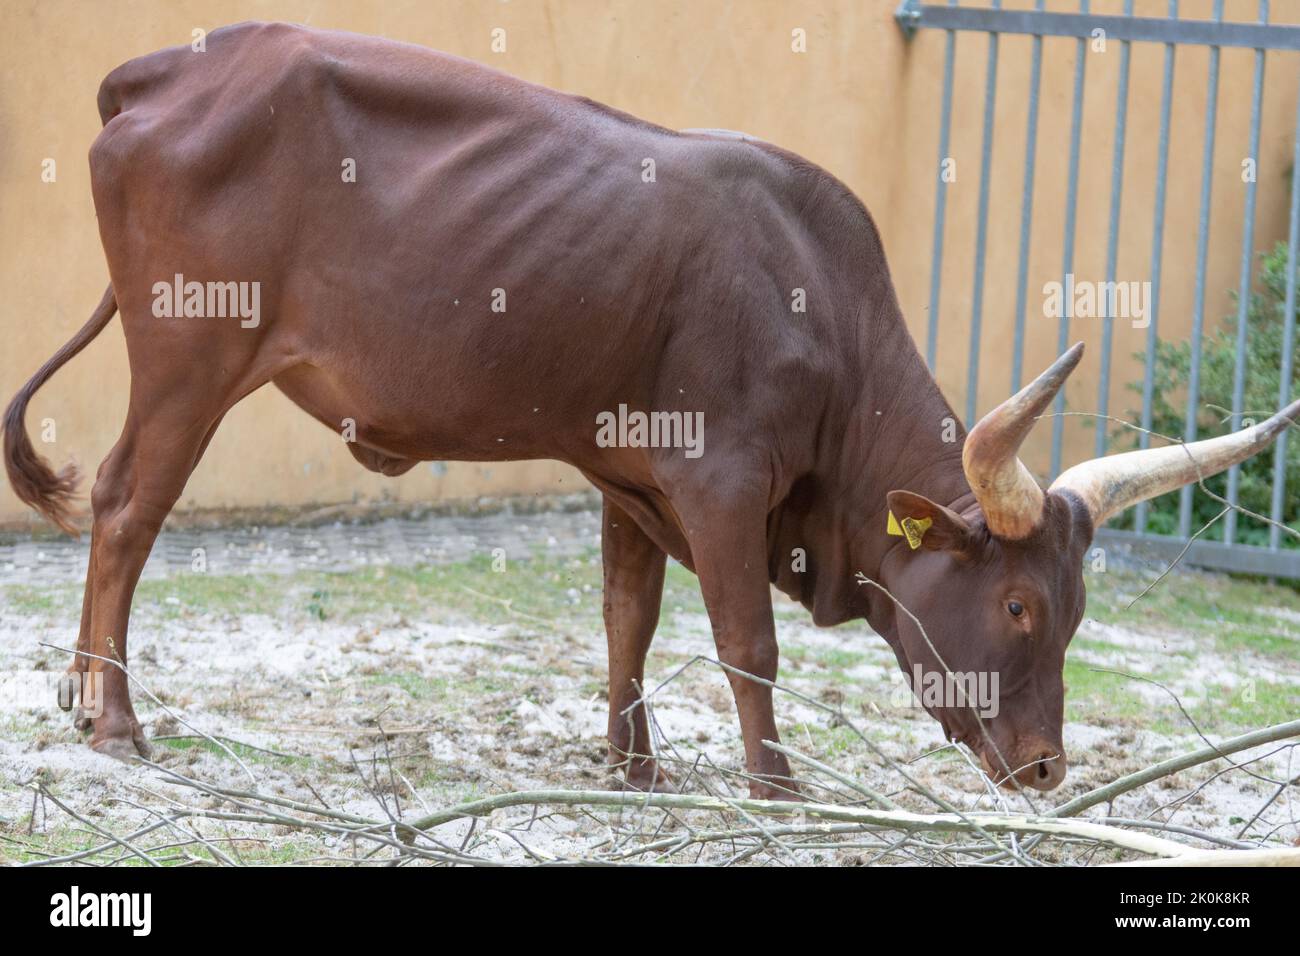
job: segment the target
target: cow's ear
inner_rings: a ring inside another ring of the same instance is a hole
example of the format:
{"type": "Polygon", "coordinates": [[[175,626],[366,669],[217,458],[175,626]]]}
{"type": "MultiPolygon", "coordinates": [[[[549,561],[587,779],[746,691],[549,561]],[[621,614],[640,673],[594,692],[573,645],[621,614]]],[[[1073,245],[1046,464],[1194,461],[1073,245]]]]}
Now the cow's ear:
{"type": "Polygon", "coordinates": [[[887,531],[905,538],[912,548],[961,552],[973,541],[973,527],[957,513],[921,495],[903,490],[894,490],[887,494],[890,517],[887,531]]]}

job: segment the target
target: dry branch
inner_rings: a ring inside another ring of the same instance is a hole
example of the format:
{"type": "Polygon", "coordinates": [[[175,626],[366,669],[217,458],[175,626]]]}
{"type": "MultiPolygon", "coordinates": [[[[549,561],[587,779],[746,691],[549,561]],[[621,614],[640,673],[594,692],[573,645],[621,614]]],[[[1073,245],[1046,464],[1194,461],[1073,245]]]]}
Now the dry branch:
{"type": "Polygon", "coordinates": [[[1205,748],[1163,761],[1084,794],[1049,812],[1048,816],[1057,818],[1075,815],[1097,804],[1107,802],[1124,793],[1154,781],[1197,765],[1215,760],[1246,749],[1294,736],[1300,736],[1300,720],[1294,720],[1253,731],[1205,748]]]}
{"type": "Polygon", "coordinates": [[[609,806],[636,809],[650,808],[791,817],[855,823],[870,827],[914,833],[926,831],[1012,833],[1037,833],[1090,840],[1104,845],[1165,857],[1177,857],[1189,851],[1185,844],[1094,823],[1062,821],[1045,817],[1002,813],[922,814],[903,811],[890,811],[822,804],[750,799],[725,800],[711,797],[676,794],[644,794],[627,792],[539,790],[508,793],[475,801],[417,819],[403,826],[422,831],[463,818],[482,816],[499,809],[520,806],[609,806]]]}
{"type": "Polygon", "coordinates": [[[1256,849],[1252,850],[1208,850],[1188,852],[1172,860],[1147,860],[1124,862],[1106,865],[1115,866],[1238,867],[1300,867],[1300,849],[1256,849]]]}

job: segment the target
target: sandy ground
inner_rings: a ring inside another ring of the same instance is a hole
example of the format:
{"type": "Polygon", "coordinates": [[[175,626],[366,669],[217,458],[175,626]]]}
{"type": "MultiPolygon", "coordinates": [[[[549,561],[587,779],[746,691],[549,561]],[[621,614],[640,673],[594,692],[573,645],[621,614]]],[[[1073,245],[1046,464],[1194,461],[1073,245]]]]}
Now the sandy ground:
{"type": "MultiPolygon", "coordinates": [[[[194,729],[232,741],[260,791],[378,819],[416,816],[484,795],[534,788],[605,789],[605,649],[599,614],[598,515],[585,512],[416,522],[265,533],[299,558],[277,559],[277,545],[257,548],[258,532],[210,533],[208,553],[243,554],[210,575],[201,594],[188,587],[190,540],[164,540],[135,607],[130,640],[132,671],[165,705],[194,729]],[[326,564],[333,577],[303,569],[308,540],[337,539],[326,564]],[[488,566],[494,547],[523,558],[502,575],[488,566]]],[[[783,685],[842,713],[842,718],[787,693],[778,694],[778,717],[785,742],[915,810],[933,809],[843,725],[846,718],[929,789],[963,809],[1044,810],[1129,772],[1202,745],[1164,689],[1129,679],[1111,678],[1066,717],[1071,777],[1059,792],[1029,798],[989,792],[964,756],[944,745],[937,723],[910,703],[890,650],[864,626],[817,630],[798,607],[782,600],[778,607],[783,685]]],[[[216,805],[151,768],[121,764],[90,751],[55,704],[55,683],[68,657],[40,643],[74,644],[80,596],[77,546],[46,543],[0,555],[0,810],[3,860],[32,861],[104,842],[31,788],[37,780],[93,825],[121,834],[148,818],[141,805],[216,805]]],[[[1293,718],[1300,707],[1300,600],[1262,609],[1276,624],[1262,650],[1224,650],[1210,628],[1179,632],[1154,616],[1135,612],[1123,623],[1086,619],[1071,654],[1074,665],[1158,676],[1195,715],[1214,714],[1211,692],[1249,694],[1242,682],[1282,689],[1293,718]]],[[[648,673],[659,729],[678,761],[672,772],[690,792],[741,792],[742,750],[729,689],[717,667],[696,657],[713,654],[707,619],[686,571],[674,568],[648,673]]],[[[1224,764],[1207,765],[1122,796],[1109,811],[1112,817],[1171,822],[1227,837],[1294,845],[1300,838],[1294,785],[1257,813],[1300,768],[1295,747],[1272,745],[1236,757],[1249,768],[1221,774],[1224,764]]],[[[608,814],[532,816],[519,809],[498,811],[474,828],[472,852],[487,859],[577,858],[612,838],[608,814]]],[[[137,712],[155,741],[155,760],[187,776],[227,787],[251,788],[243,767],[137,691],[137,712]]],[[[203,832],[224,839],[248,862],[338,859],[354,852],[345,841],[302,836],[286,829],[202,822],[203,832]]],[[[849,847],[798,851],[805,862],[862,863],[872,851],[849,847]]],[[[1214,576],[1179,572],[1164,584],[1169,591],[1203,588],[1214,576]]],[[[457,845],[471,827],[462,820],[439,827],[438,838],[457,845]]],[[[1214,740],[1248,728],[1207,727],[1214,740]]],[[[843,802],[843,787],[812,793],[843,802]]],[[[764,852],[752,862],[780,862],[764,852]]]]}

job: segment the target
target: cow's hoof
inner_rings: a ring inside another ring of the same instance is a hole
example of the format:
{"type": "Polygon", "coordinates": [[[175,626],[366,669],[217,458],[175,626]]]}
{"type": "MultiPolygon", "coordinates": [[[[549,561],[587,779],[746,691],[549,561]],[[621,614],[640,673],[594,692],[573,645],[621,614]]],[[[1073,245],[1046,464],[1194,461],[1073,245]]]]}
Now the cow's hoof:
{"type": "Polygon", "coordinates": [[[137,757],[150,758],[152,751],[151,747],[141,731],[137,731],[133,736],[117,736],[91,741],[91,747],[98,753],[126,762],[131,762],[137,757]]]}
{"type": "Polygon", "coordinates": [[[778,781],[774,784],[754,781],[750,781],[750,795],[752,799],[794,802],[801,802],[806,799],[798,789],[798,785],[792,781],[778,781]]]}
{"type": "Polygon", "coordinates": [[[622,781],[622,789],[629,791],[644,793],[669,794],[676,794],[681,791],[667,774],[660,770],[652,777],[648,776],[632,777],[622,781]]]}
{"type": "Polygon", "coordinates": [[[74,713],[73,725],[75,729],[83,733],[90,732],[93,728],[93,721],[84,708],[78,706],[74,713]]]}

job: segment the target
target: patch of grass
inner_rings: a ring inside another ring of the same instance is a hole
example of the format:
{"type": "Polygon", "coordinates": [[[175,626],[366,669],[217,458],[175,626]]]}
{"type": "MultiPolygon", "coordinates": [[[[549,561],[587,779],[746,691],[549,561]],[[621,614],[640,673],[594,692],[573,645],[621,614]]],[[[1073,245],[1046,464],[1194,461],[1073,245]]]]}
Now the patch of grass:
{"type": "Polygon", "coordinates": [[[78,609],[81,602],[81,587],[66,585],[48,586],[8,585],[0,588],[0,602],[13,612],[34,616],[57,616],[78,609]]]}
{"type": "Polygon", "coordinates": [[[186,573],[159,579],[142,580],[137,588],[134,607],[152,606],[166,618],[173,619],[192,613],[250,614],[255,613],[273,614],[280,610],[284,602],[283,580],[267,575],[216,575],[200,573],[186,573]]]}
{"type": "Polygon", "coordinates": [[[806,645],[791,641],[782,644],[780,649],[783,661],[800,665],[805,665],[815,660],[816,651],[806,645]]]}
{"type": "MultiPolygon", "coordinates": [[[[33,863],[74,853],[106,842],[101,838],[87,837],[85,829],[61,826],[28,835],[27,830],[30,820],[30,812],[0,827],[0,863],[9,864],[33,863]]],[[[37,812],[37,824],[42,822],[41,813],[37,812]]]]}
{"type": "MultiPolygon", "coordinates": [[[[1068,689],[1066,697],[1066,721],[1097,724],[1130,722],[1147,730],[1170,735],[1182,735],[1194,731],[1176,701],[1153,684],[1073,659],[1066,659],[1065,678],[1068,689]]],[[[1217,734],[1237,733],[1294,719],[1296,712],[1297,689],[1294,684],[1263,680],[1244,679],[1239,684],[1219,683],[1189,687],[1179,679],[1183,672],[1166,666],[1147,676],[1176,693],[1187,712],[1203,732],[1217,734]]]]}
{"type": "Polygon", "coordinates": [[[25,739],[46,728],[55,729],[60,722],[54,715],[39,715],[34,710],[12,710],[0,716],[0,739],[12,740],[25,739]]]}
{"type": "Polygon", "coordinates": [[[450,682],[445,678],[429,678],[414,672],[397,672],[386,674],[370,675],[365,678],[365,683],[371,685],[387,685],[399,687],[417,700],[440,701],[445,694],[450,682]]]}
{"type": "Polygon", "coordinates": [[[312,592],[311,601],[306,605],[306,610],[309,615],[320,621],[324,621],[328,617],[327,609],[330,593],[324,590],[317,590],[312,592]]]}
{"type": "MultiPolygon", "coordinates": [[[[271,754],[253,747],[227,740],[221,740],[226,747],[243,761],[280,766],[297,766],[304,767],[313,765],[314,761],[307,756],[271,754]]],[[[231,760],[230,754],[215,743],[205,738],[196,737],[164,738],[154,737],[153,741],[174,750],[185,752],[199,750],[212,754],[224,760],[231,760]]]]}
{"type": "MultiPolygon", "coordinates": [[[[457,612],[478,621],[499,620],[536,627],[550,620],[600,624],[602,575],[598,552],[593,549],[578,557],[555,557],[540,553],[507,561],[504,571],[495,570],[490,554],[451,564],[369,568],[345,572],[304,571],[289,575],[257,574],[227,575],[187,573],[139,582],[134,605],[173,620],[197,613],[280,615],[288,609],[318,621],[356,622],[382,613],[426,617],[432,609],[457,612]]],[[[67,615],[80,610],[81,585],[34,586],[10,585],[0,588],[0,602],[15,612],[35,616],[67,615]]],[[[693,574],[673,564],[664,596],[664,617],[671,617],[674,602],[703,612],[693,574]]]]}
{"type": "MultiPolygon", "coordinates": [[[[1089,576],[1088,615],[1099,622],[1152,634],[1173,633],[1195,636],[1205,649],[1233,659],[1248,655],[1265,658],[1277,667],[1295,673],[1300,661],[1300,628],[1288,615],[1300,614],[1300,596],[1290,589],[1247,578],[1201,573],[1171,575],[1129,609],[1127,605],[1151,578],[1129,568],[1089,576]]],[[[1133,648],[1107,648],[1103,641],[1082,638],[1077,645],[1088,650],[1133,653],[1133,648]]],[[[1189,662],[1195,660],[1196,651],[1179,651],[1170,656],[1189,662]]]]}
{"type": "Polygon", "coordinates": [[[866,653],[838,647],[834,648],[823,648],[817,651],[815,655],[818,664],[838,672],[843,672],[869,661],[871,656],[866,653]]]}
{"type": "Polygon", "coordinates": [[[782,730],[782,736],[789,746],[800,751],[817,755],[817,758],[837,767],[834,757],[860,756],[863,750],[863,744],[859,737],[848,727],[841,725],[830,727],[815,723],[797,723],[790,726],[788,731],[782,730]],[[813,748],[808,747],[809,738],[813,743],[813,748]]]}
{"type": "Polygon", "coordinates": [[[1207,688],[1204,698],[1192,709],[1193,716],[1205,731],[1243,731],[1250,728],[1262,727],[1295,719],[1299,706],[1300,692],[1295,685],[1268,681],[1254,681],[1245,686],[1216,685],[1207,688]]]}
{"type": "Polygon", "coordinates": [[[511,679],[510,669],[495,669],[487,674],[480,673],[470,677],[438,675],[430,678],[414,672],[400,672],[370,675],[363,680],[368,685],[387,685],[400,687],[415,700],[439,705],[440,713],[447,713],[447,708],[462,709],[487,696],[516,692],[525,697],[528,693],[520,691],[518,683],[511,679]]]}
{"type": "Polygon", "coordinates": [[[1276,658],[1280,658],[1300,663],[1300,640],[1294,635],[1288,635],[1280,626],[1277,617],[1255,613],[1252,621],[1221,625],[1213,630],[1216,650],[1229,654],[1241,651],[1250,651],[1276,658]]]}
{"type": "Polygon", "coordinates": [[[1175,574],[1162,581],[1130,608],[1126,607],[1154,577],[1130,568],[1111,568],[1106,573],[1088,574],[1088,615],[1101,623],[1145,629],[1153,627],[1182,631],[1213,629],[1209,632],[1226,640],[1222,650],[1251,649],[1269,654],[1278,653],[1300,662],[1300,629],[1271,609],[1300,614],[1300,596],[1292,589],[1249,578],[1205,573],[1175,574]]]}
{"type": "Polygon", "coordinates": [[[1133,653],[1131,648],[1101,639],[1088,637],[1076,636],[1070,644],[1071,650],[1082,650],[1097,654],[1116,654],[1125,655],[1133,653]]]}
{"type": "MultiPolygon", "coordinates": [[[[224,844],[217,844],[220,850],[233,858],[237,856],[242,863],[252,866],[288,865],[308,860],[319,862],[320,857],[326,855],[346,855],[336,850],[332,853],[320,843],[304,838],[270,840],[253,838],[236,842],[233,848],[224,844]]],[[[194,848],[197,854],[203,854],[202,848],[194,848]]]]}
{"type": "Polygon", "coordinates": [[[670,560],[667,565],[661,606],[660,627],[672,631],[677,625],[679,615],[701,615],[707,613],[699,587],[698,579],[695,574],[676,562],[670,560]]]}
{"type": "Polygon", "coordinates": [[[1077,722],[1097,724],[1134,720],[1149,716],[1151,709],[1150,704],[1136,691],[1131,688],[1132,681],[1120,675],[1098,671],[1093,665],[1067,657],[1064,672],[1064,679],[1067,686],[1065,719],[1068,724],[1077,722]]]}
{"type": "Polygon", "coordinates": [[[508,560],[503,570],[497,570],[489,554],[459,563],[373,568],[343,573],[310,573],[291,576],[285,583],[304,613],[318,619],[353,621],[382,613],[426,617],[431,609],[454,612],[480,622],[496,621],[535,628],[553,622],[598,622],[601,613],[600,566],[594,553],[588,557],[564,558],[541,556],[508,560]]]}
{"type": "MultiPolygon", "coordinates": [[[[107,843],[104,837],[88,833],[81,826],[60,826],[30,835],[26,833],[26,817],[0,832],[0,863],[11,864],[42,862],[51,858],[69,855],[107,843]]],[[[289,837],[273,837],[271,828],[263,828],[261,832],[231,841],[225,834],[209,833],[206,837],[215,843],[222,852],[249,865],[267,865],[290,864],[331,853],[320,842],[296,835],[289,837]]],[[[117,867],[146,866],[144,862],[128,853],[122,853],[117,867]]],[[[209,852],[199,843],[186,848],[187,852],[201,858],[209,858],[209,852]]],[[[175,859],[165,860],[164,865],[190,864],[178,851],[175,859]]],[[[101,863],[117,854],[111,851],[94,859],[101,863]]],[[[153,858],[162,859],[164,854],[159,853],[153,858]]]]}

